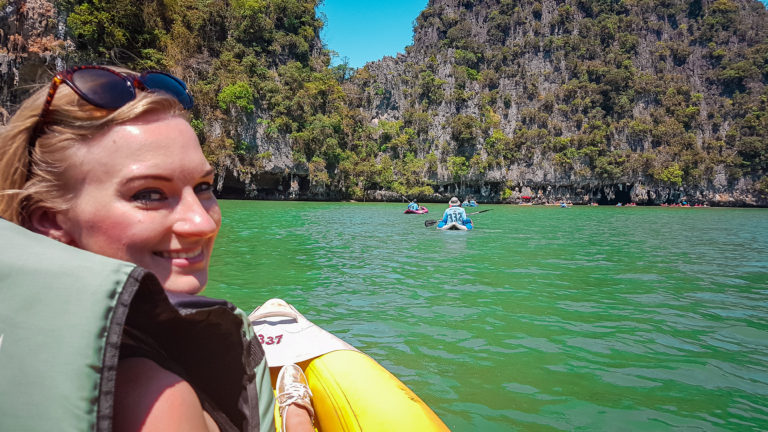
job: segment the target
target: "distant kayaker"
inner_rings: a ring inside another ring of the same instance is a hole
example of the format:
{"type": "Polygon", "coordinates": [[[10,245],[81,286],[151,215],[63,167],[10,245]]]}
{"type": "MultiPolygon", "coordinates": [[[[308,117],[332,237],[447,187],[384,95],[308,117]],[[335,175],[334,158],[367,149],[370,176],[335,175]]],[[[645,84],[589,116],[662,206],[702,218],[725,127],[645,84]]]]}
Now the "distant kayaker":
{"type": "Polygon", "coordinates": [[[468,218],[465,210],[461,207],[459,199],[456,197],[452,197],[449,201],[449,206],[445,211],[442,220],[438,221],[437,228],[440,229],[446,229],[454,225],[460,229],[466,229],[468,230],[473,228],[472,221],[468,218]]]}
{"type": "Polygon", "coordinates": [[[408,210],[414,211],[418,211],[420,207],[416,199],[413,199],[408,205],[408,210]]]}
{"type": "MultiPolygon", "coordinates": [[[[189,121],[193,100],[181,79],[159,71],[137,73],[123,69],[87,65],[58,73],[49,89],[41,89],[28,98],[0,133],[0,217],[70,246],[140,266],[142,274],[154,273],[165,292],[159,292],[168,309],[166,315],[146,314],[168,337],[162,339],[127,320],[104,331],[103,338],[112,344],[113,355],[102,359],[113,366],[105,371],[102,364],[82,363],[83,379],[93,380],[94,399],[108,401],[87,412],[75,412],[66,392],[50,382],[53,392],[40,387],[40,410],[61,412],[62,424],[39,424],[31,417],[21,430],[44,430],[99,416],[98,424],[73,430],[117,430],[274,431],[274,396],[264,353],[244,313],[233,306],[205,314],[193,329],[168,326],[169,319],[208,304],[223,301],[194,297],[205,288],[213,245],[222,223],[221,211],[213,192],[214,170],[203,155],[197,136],[189,121]],[[207,345],[192,332],[209,333],[212,328],[233,329],[207,345]],[[228,369],[214,367],[212,356],[233,358],[228,369]],[[188,351],[173,350],[184,342],[191,346],[188,351]],[[239,351],[226,350],[236,344],[239,351]]],[[[313,409],[305,376],[297,365],[286,365],[277,378],[277,398],[283,420],[289,430],[312,430],[313,409]]],[[[72,312],[87,311],[83,323],[68,334],[76,343],[89,327],[107,328],[103,322],[89,322],[88,316],[110,317],[113,309],[94,311],[87,301],[67,302],[72,312]]],[[[29,319],[49,319],[55,327],[55,312],[30,309],[29,319]]],[[[52,284],[51,289],[66,299],[69,288],[52,284]]],[[[135,310],[130,302],[113,306],[128,314],[135,310]]],[[[3,393],[12,398],[15,389],[3,386],[3,393]]],[[[133,299],[140,303],[141,291],[133,299]]]]}

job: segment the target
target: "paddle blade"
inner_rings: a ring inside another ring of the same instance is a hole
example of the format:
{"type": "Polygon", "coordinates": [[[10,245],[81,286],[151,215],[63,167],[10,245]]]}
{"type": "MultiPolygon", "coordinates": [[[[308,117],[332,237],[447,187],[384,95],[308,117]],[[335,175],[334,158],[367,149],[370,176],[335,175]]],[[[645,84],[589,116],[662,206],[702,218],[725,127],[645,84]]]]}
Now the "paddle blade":
{"type": "Polygon", "coordinates": [[[436,220],[425,220],[425,227],[428,227],[436,225],[439,222],[436,220]]]}

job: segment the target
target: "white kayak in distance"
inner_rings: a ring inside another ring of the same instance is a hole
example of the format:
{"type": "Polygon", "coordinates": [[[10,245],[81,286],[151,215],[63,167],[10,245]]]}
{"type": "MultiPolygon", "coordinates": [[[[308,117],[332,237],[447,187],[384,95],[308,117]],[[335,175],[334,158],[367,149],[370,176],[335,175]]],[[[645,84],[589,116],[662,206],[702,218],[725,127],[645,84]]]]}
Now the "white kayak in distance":
{"type": "MultiPolygon", "coordinates": [[[[303,369],[313,396],[312,401],[316,416],[315,425],[317,431],[325,432],[334,431],[450,431],[431,409],[403,383],[372,358],[308,320],[292,306],[280,299],[270,299],[248,315],[255,332],[264,349],[274,385],[280,368],[287,364],[295,363],[303,369]]],[[[280,425],[279,414],[276,408],[276,424],[280,425]]]]}

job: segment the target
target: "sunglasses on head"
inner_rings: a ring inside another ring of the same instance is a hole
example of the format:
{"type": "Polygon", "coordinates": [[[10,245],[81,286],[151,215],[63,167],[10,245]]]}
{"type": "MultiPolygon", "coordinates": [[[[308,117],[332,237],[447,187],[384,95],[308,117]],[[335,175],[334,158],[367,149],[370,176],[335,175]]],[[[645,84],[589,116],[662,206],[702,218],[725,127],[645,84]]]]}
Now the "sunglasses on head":
{"type": "Polygon", "coordinates": [[[80,98],[97,107],[110,110],[116,110],[125,105],[136,98],[137,89],[149,92],[164,92],[174,97],[187,111],[193,107],[193,98],[188,92],[186,84],[175,76],[160,71],[146,71],[139,75],[121,73],[103,66],[90,65],[79,66],[60,72],[54,77],[33,134],[29,144],[30,151],[34,147],[50,108],[57,90],[62,83],[68,85],[80,98]]]}

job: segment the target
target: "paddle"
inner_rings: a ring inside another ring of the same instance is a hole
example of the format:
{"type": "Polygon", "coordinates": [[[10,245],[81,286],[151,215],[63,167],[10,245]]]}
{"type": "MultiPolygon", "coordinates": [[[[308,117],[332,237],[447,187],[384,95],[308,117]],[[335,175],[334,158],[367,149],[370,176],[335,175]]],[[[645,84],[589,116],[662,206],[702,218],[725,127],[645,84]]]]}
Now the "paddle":
{"type": "MultiPolygon", "coordinates": [[[[437,224],[440,221],[431,219],[429,220],[425,220],[425,227],[429,227],[437,224]]],[[[467,213],[468,217],[470,215],[482,213],[492,210],[493,209],[486,209],[484,210],[477,211],[475,212],[467,213]]]]}

